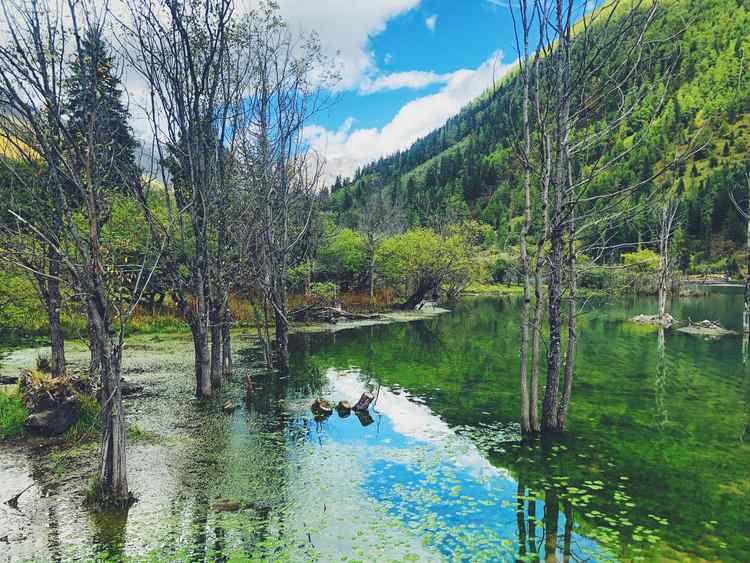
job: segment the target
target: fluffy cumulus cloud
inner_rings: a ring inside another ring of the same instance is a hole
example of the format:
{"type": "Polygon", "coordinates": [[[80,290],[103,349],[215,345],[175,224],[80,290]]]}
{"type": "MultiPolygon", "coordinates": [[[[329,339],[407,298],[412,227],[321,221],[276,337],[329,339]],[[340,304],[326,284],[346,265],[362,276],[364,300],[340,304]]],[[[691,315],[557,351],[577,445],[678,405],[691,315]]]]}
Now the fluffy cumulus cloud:
{"type": "Polygon", "coordinates": [[[435,31],[437,23],[438,17],[437,15],[431,15],[425,19],[425,25],[427,29],[433,32],[435,31]]]}
{"type": "Polygon", "coordinates": [[[337,0],[279,0],[279,5],[283,16],[293,29],[300,31],[314,30],[319,35],[323,47],[328,55],[337,59],[340,68],[341,80],[338,86],[343,90],[357,88],[362,78],[376,71],[374,56],[368,46],[369,39],[383,32],[388,21],[419,6],[420,0],[383,0],[369,1],[337,0]]]}
{"type": "Polygon", "coordinates": [[[390,91],[405,88],[420,89],[434,84],[449,82],[455,73],[440,74],[426,71],[405,71],[382,75],[376,78],[364,77],[358,87],[358,92],[365,95],[383,91],[390,91]]]}
{"type": "Polygon", "coordinates": [[[332,131],[319,126],[311,126],[306,131],[306,137],[313,147],[326,157],[328,177],[333,179],[336,175],[349,176],[360,166],[378,158],[408,147],[415,141],[443,124],[450,117],[458,113],[461,108],[488,88],[513,67],[514,63],[503,64],[502,53],[497,52],[476,69],[463,69],[450,74],[444,86],[436,93],[420,97],[404,105],[391,121],[381,129],[373,128],[357,129],[353,118],[348,118],[338,130],[332,131]]]}

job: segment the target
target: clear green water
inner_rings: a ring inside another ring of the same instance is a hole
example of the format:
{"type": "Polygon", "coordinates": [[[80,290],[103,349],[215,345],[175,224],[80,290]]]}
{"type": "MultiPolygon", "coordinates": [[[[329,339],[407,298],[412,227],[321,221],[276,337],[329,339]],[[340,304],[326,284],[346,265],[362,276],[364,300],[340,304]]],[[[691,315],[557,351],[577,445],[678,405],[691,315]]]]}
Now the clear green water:
{"type": "MultiPolygon", "coordinates": [[[[453,312],[428,320],[293,337],[293,374],[277,383],[257,368],[256,350],[238,345],[238,377],[253,372],[255,390],[250,404],[227,416],[215,405],[201,405],[190,400],[189,341],[134,338],[126,366],[127,378],[146,384],[151,395],[126,403],[130,418],[153,437],[133,444],[129,450],[130,482],[140,499],[127,514],[95,514],[79,507],[86,476],[96,462],[93,448],[83,447],[62,464],[53,465],[44,449],[0,446],[0,494],[4,499],[32,482],[36,485],[20,499],[19,510],[0,508],[0,562],[6,552],[10,560],[88,559],[215,560],[511,561],[515,558],[557,560],[704,560],[747,561],[750,549],[750,380],[739,336],[713,340],[667,331],[661,354],[656,330],[624,322],[629,316],[656,308],[650,298],[588,307],[579,324],[580,346],[568,437],[557,443],[521,445],[517,433],[517,301],[482,297],[464,301],[453,312]],[[355,401],[363,390],[374,390],[378,398],[370,417],[313,419],[308,407],[316,395],[355,401]],[[217,499],[237,500],[244,509],[232,513],[217,511],[217,499]]],[[[728,328],[738,328],[741,294],[724,289],[711,295],[675,301],[671,310],[677,318],[720,320],[728,328]]],[[[238,384],[228,384],[225,395],[239,401],[243,393],[238,384]]]]}

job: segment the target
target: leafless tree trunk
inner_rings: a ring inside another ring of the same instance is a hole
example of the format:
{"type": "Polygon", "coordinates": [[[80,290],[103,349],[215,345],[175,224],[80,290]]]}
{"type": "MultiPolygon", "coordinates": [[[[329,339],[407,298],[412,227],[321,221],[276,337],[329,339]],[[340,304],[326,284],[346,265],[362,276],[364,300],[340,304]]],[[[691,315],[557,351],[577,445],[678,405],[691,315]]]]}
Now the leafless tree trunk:
{"type": "Polygon", "coordinates": [[[667,195],[661,209],[659,229],[659,253],[660,257],[658,275],[658,316],[660,324],[665,324],[667,313],[667,301],[671,278],[671,259],[670,254],[671,246],[671,242],[678,205],[676,200],[672,195],[667,195]]]}
{"type": "MultiPolygon", "coordinates": [[[[6,110],[0,116],[0,135],[11,143],[19,158],[28,163],[43,163],[49,178],[45,198],[51,193],[55,206],[48,214],[25,216],[29,207],[9,208],[9,213],[52,248],[49,272],[64,268],[74,290],[84,297],[101,372],[103,432],[99,478],[99,492],[103,500],[120,504],[129,502],[126,462],[126,428],[120,388],[120,367],[125,325],[151,276],[144,260],[130,293],[123,295],[110,289],[122,286],[122,272],[112,258],[111,249],[103,248],[102,228],[109,219],[109,193],[100,181],[103,176],[116,174],[111,159],[99,158],[101,138],[107,138],[107,124],[97,122],[98,107],[84,107],[86,128],[81,138],[72,132],[62,109],[63,88],[71,73],[70,61],[75,60],[93,93],[90,98],[95,101],[98,75],[97,61],[90,60],[82,45],[82,35],[102,33],[108,14],[89,1],[55,3],[44,0],[33,0],[25,3],[4,2],[0,19],[3,40],[0,44],[0,95],[6,110]]],[[[13,187],[27,195],[37,193],[32,178],[13,187]]],[[[136,193],[139,188],[131,178],[122,178],[122,188],[136,193]]],[[[11,193],[11,205],[19,199],[11,193]]]]}
{"type": "Polygon", "coordinates": [[[523,207],[523,220],[519,239],[520,247],[520,268],[523,279],[523,299],[521,311],[521,335],[519,356],[520,360],[519,380],[520,384],[520,403],[521,431],[525,437],[532,433],[531,411],[528,380],[529,336],[529,329],[531,298],[531,270],[527,242],[531,225],[531,130],[529,116],[530,93],[529,44],[531,21],[528,0],[520,0],[518,6],[520,14],[521,36],[520,41],[515,14],[515,10],[511,8],[516,36],[516,47],[519,57],[522,87],[522,109],[523,145],[519,152],[524,170],[523,179],[524,186],[523,207]]]}
{"type": "Polygon", "coordinates": [[[150,210],[148,197],[141,197],[153,235],[163,241],[170,251],[165,257],[165,269],[170,272],[181,310],[193,332],[197,397],[212,397],[215,383],[219,383],[222,369],[222,338],[223,311],[212,302],[223,303],[225,237],[216,234],[222,229],[228,186],[225,162],[236,128],[230,125],[242,82],[247,74],[248,64],[231,44],[235,33],[232,0],[200,0],[184,3],[161,0],[146,3],[130,0],[128,4],[132,21],[128,26],[130,61],[140,72],[148,84],[151,106],[149,111],[158,148],[165,168],[171,172],[171,185],[165,176],[165,198],[175,200],[167,206],[176,209],[181,228],[184,214],[190,226],[189,235],[169,224],[165,224],[150,210]],[[180,265],[186,257],[189,268],[189,280],[181,274],[180,265]],[[218,262],[211,247],[218,237],[218,262]]]}

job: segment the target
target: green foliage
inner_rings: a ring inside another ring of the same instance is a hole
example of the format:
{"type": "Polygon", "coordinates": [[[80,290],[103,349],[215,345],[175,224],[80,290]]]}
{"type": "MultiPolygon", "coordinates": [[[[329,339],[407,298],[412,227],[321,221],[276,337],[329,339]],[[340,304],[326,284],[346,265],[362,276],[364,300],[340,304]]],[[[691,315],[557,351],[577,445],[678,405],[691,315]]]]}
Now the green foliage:
{"type": "Polygon", "coordinates": [[[451,228],[449,236],[443,238],[428,228],[416,228],[390,238],[384,241],[376,253],[376,262],[378,271],[383,278],[395,286],[405,283],[415,287],[432,281],[438,284],[445,284],[449,293],[455,293],[480,276],[480,272],[476,258],[478,250],[463,234],[460,228],[451,228]]]}
{"type": "Polygon", "coordinates": [[[650,249],[642,249],[632,252],[623,254],[623,262],[625,266],[640,272],[655,271],[659,268],[660,256],[650,249]]]}
{"type": "Polygon", "coordinates": [[[327,235],[324,243],[318,253],[318,259],[323,274],[335,279],[342,283],[352,284],[359,273],[364,270],[367,260],[367,248],[365,238],[360,234],[349,228],[337,229],[333,228],[327,235]]]}
{"type": "Polygon", "coordinates": [[[491,277],[493,282],[509,284],[516,280],[516,276],[518,269],[518,261],[508,254],[500,254],[492,265],[491,268],[491,277]]]}
{"type": "Polygon", "coordinates": [[[578,272],[578,284],[583,288],[599,290],[608,289],[612,282],[611,272],[609,268],[596,266],[587,266],[578,272]]]}
{"type": "Polygon", "coordinates": [[[23,435],[24,431],[24,421],[28,415],[28,411],[23,404],[19,395],[17,394],[10,395],[0,392],[0,440],[7,440],[17,438],[23,435]]]}
{"type": "Polygon", "coordinates": [[[334,300],[337,294],[337,287],[335,283],[329,282],[315,282],[310,285],[310,289],[309,291],[310,295],[323,302],[330,302],[334,300]]]}

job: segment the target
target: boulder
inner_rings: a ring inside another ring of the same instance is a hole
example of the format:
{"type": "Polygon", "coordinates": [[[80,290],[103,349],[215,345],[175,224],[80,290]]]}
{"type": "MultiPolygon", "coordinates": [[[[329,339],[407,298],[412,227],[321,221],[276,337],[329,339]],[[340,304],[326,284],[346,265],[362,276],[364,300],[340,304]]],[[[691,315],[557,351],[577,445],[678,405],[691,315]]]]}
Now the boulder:
{"type": "Polygon", "coordinates": [[[25,421],[25,427],[32,432],[44,436],[56,436],[62,434],[72,426],[77,421],[80,414],[80,403],[76,397],[70,397],[56,404],[52,407],[45,410],[34,412],[27,417],[25,421]]]}

